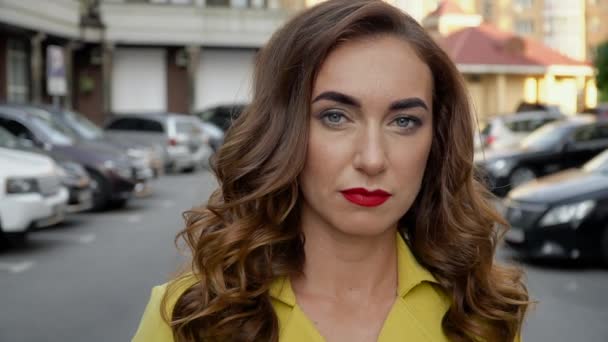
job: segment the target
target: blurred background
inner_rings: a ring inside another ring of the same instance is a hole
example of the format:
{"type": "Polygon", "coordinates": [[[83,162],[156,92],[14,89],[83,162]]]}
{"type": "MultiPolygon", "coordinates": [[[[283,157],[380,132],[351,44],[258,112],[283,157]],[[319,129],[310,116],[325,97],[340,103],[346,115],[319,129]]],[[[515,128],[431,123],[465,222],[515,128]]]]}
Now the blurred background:
{"type": "MultiPolygon", "coordinates": [[[[209,171],[209,159],[222,143],[225,131],[251,99],[251,75],[256,54],[275,30],[293,14],[320,1],[279,0],[0,0],[0,308],[0,341],[124,341],[133,336],[152,287],[169,279],[186,259],[173,245],[173,237],[182,227],[181,212],[205,202],[217,184],[209,171]]],[[[538,301],[524,328],[524,341],[608,341],[608,48],[608,0],[397,0],[387,1],[414,16],[452,58],[465,79],[476,115],[475,160],[480,177],[497,196],[496,205],[512,226],[496,255],[500,261],[524,267],[532,298],[538,301]]]]}

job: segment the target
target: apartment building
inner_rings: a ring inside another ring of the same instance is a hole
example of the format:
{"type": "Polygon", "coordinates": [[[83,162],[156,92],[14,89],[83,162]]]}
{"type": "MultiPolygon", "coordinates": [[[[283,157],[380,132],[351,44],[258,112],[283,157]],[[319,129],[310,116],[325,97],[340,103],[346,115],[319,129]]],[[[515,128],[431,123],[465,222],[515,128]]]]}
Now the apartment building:
{"type": "Polygon", "coordinates": [[[484,21],[480,14],[467,12],[459,6],[456,1],[443,1],[436,10],[429,14],[421,23],[432,34],[451,57],[465,77],[476,110],[482,121],[494,115],[511,112],[522,102],[545,103],[559,106],[564,113],[573,114],[587,107],[596,106],[595,87],[593,81],[593,69],[589,63],[569,57],[533,38],[527,38],[484,21]]]}
{"type": "Polygon", "coordinates": [[[256,52],[285,20],[296,11],[305,7],[305,0],[49,0],[43,3],[35,0],[2,0],[0,4],[0,81],[0,101],[25,102],[51,102],[53,98],[49,92],[47,74],[49,46],[58,47],[63,51],[66,87],[59,99],[66,106],[75,108],[101,124],[109,113],[141,112],[190,112],[223,102],[247,102],[251,94],[251,73],[256,52]]]}
{"type": "Polygon", "coordinates": [[[593,48],[603,40],[608,40],[608,23],[601,18],[608,18],[608,0],[476,0],[476,12],[482,15],[485,21],[491,23],[502,30],[513,32],[523,37],[536,39],[570,57],[581,60],[591,60],[593,48]]]}
{"type": "Polygon", "coordinates": [[[586,17],[586,44],[587,56],[591,61],[595,56],[595,48],[600,44],[608,42],[608,0],[587,0],[586,17]]]}

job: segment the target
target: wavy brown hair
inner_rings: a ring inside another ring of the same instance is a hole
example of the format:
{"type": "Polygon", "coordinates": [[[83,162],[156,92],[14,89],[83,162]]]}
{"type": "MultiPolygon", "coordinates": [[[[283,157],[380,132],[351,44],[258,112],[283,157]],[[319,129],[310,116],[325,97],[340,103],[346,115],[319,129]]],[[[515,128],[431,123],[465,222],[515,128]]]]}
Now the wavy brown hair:
{"type": "Polygon", "coordinates": [[[172,282],[163,301],[176,341],[278,341],[278,320],[271,304],[268,288],[277,277],[301,273],[304,259],[303,238],[299,229],[300,195],[297,179],[305,164],[311,92],[317,71],[328,54],[339,44],[369,36],[393,35],[407,41],[431,70],[433,77],[434,136],[421,189],[413,205],[400,221],[399,228],[419,262],[433,273],[451,300],[451,305],[442,322],[443,331],[452,341],[512,341],[520,331],[528,303],[528,296],[520,270],[497,265],[494,261],[495,251],[507,224],[495,210],[490,194],[476,178],[473,160],[473,116],[462,77],[450,59],[414,19],[380,0],[330,0],[300,13],[278,30],[259,54],[256,61],[252,102],[234,122],[213,162],[213,169],[220,186],[211,196],[206,206],[185,213],[186,227],[175,240],[183,239],[192,254],[191,274],[182,275],[182,280],[194,275],[198,281],[181,295],[178,289],[180,280],[172,282]],[[180,295],[173,309],[167,299],[176,295],[180,295]]]}

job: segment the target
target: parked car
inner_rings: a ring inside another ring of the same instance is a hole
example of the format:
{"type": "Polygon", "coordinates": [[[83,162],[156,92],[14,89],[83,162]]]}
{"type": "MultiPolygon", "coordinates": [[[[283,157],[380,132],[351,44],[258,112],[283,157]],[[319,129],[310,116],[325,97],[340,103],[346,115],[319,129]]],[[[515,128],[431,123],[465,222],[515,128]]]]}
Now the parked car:
{"type": "Polygon", "coordinates": [[[582,168],[566,170],[534,181],[519,187],[510,192],[506,201],[506,217],[512,227],[505,236],[506,243],[523,255],[539,258],[565,258],[574,259],[599,257],[608,264],[608,149],[585,164],[582,168]]]}
{"type": "Polygon", "coordinates": [[[199,125],[200,125],[202,133],[204,134],[204,139],[211,148],[213,152],[216,152],[223,143],[225,132],[217,126],[213,124],[208,122],[204,122],[200,121],[199,125]]]}
{"type": "Polygon", "coordinates": [[[58,167],[62,185],[68,189],[69,193],[67,212],[78,212],[87,210],[92,208],[93,204],[93,195],[90,178],[83,166],[75,162],[60,156],[55,156],[51,153],[35,147],[27,147],[20,144],[18,139],[5,129],[0,126],[0,147],[34,153],[46,156],[52,158],[58,167]]]}
{"type": "Polygon", "coordinates": [[[145,143],[162,143],[166,151],[166,168],[175,171],[191,170],[203,164],[208,153],[205,148],[201,130],[197,122],[198,118],[188,115],[173,113],[152,113],[150,114],[121,114],[109,119],[105,126],[106,131],[110,137],[126,138],[145,143]]]}
{"type": "Polygon", "coordinates": [[[530,180],[566,169],[580,166],[601,152],[608,147],[608,121],[602,121],[592,116],[586,115],[577,115],[577,116],[545,125],[521,141],[517,147],[501,150],[487,151],[484,155],[477,153],[475,157],[478,170],[496,195],[504,196],[512,189],[530,180]]]}
{"type": "Polygon", "coordinates": [[[132,195],[136,184],[133,168],[129,159],[126,154],[117,149],[90,141],[82,140],[77,137],[66,127],[57,123],[49,113],[39,110],[26,111],[22,109],[4,105],[0,105],[0,125],[17,137],[24,145],[35,146],[48,151],[54,155],[63,157],[77,162],[85,167],[91,178],[91,185],[93,189],[93,205],[95,210],[103,209],[110,205],[117,207],[124,206],[132,195]]]}
{"type": "Polygon", "coordinates": [[[515,146],[524,138],[537,129],[546,124],[558,120],[565,118],[561,113],[552,111],[532,111],[505,115],[499,115],[490,120],[482,130],[476,141],[476,148],[496,149],[507,148],[515,146]]]}
{"type": "Polygon", "coordinates": [[[158,177],[164,169],[162,160],[163,156],[162,147],[159,145],[146,145],[123,138],[116,138],[111,139],[105,136],[104,131],[82,115],[74,111],[48,106],[22,106],[26,110],[43,110],[49,113],[61,124],[71,130],[74,135],[83,140],[93,141],[101,145],[111,146],[118,149],[125,151],[135,169],[135,176],[138,184],[145,185],[151,178],[158,177]]]}
{"type": "Polygon", "coordinates": [[[68,190],[62,186],[58,167],[50,158],[36,154],[22,151],[0,148],[0,232],[14,242],[21,243],[25,241],[27,233],[32,229],[47,227],[58,223],[64,220],[66,206],[68,199],[68,190]]]}
{"type": "Polygon", "coordinates": [[[235,104],[229,104],[219,105],[208,108],[194,114],[197,116],[204,122],[210,123],[218,127],[225,132],[230,126],[233,120],[237,118],[245,108],[247,106],[244,104],[239,103],[235,104]]]}

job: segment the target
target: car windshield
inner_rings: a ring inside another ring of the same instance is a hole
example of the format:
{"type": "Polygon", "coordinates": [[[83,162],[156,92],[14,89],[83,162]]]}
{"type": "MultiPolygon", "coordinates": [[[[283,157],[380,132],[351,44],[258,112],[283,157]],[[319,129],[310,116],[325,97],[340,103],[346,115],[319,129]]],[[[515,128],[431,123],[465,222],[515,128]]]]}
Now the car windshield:
{"type": "Polygon", "coordinates": [[[84,139],[91,140],[99,139],[103,137],[103,131],[97,126],[92,122],[82,115],[78,113],[70,111],[62,111],[66,122],[69,126],[79,137],[84,139]]]}
{"type": "Polygon", "coordinates": [[[608,150],[605,150],[605,151],[601,153],[586,163],[583,167],[584,170],[588,172],[595,172],[608,173],[608,150]]]}
{"type": "Polygon", "coordinates": [[[565,136],[571,132],[573,125],[565,125],[562,123],[557,122],[547,124],[538,129],[522,140],[520,146],[527,149],[538,149],[543,150],[551,148],[564,139],[565,136]]]}
{"type": "Polygon", "coordinates": [[[59,123],[51,117],[53,115],[43,110],[33,109],[29,111],[32,115],[32,122],[47,138],[52,144],[61,145],[70,145],[74,143],[77,138],[69,128],[59,123]]]}
{"type": "Polygon", "coordinates": [[[8,131],[0,126],[0,147],[9,148],[17,148],[20,146],[17,139],[8,131]]]}
{"type": "Polygon", "coordinates": [[[211,110],[208,110],[198,113],[198,115],[202,121],[209,121],[215,114],[215,110],[213,109],[209,109],[211,110]]]}

